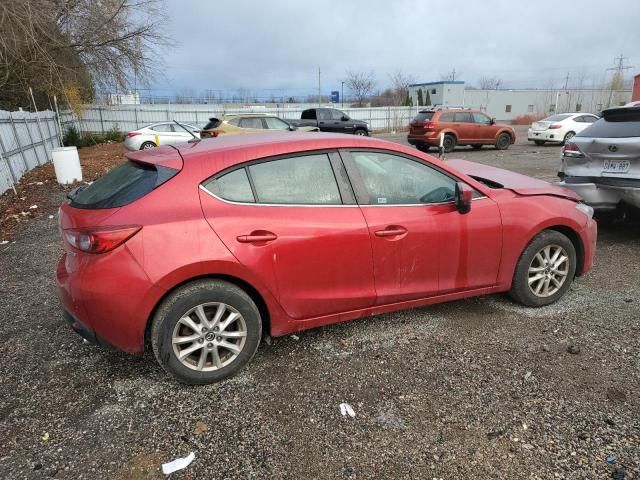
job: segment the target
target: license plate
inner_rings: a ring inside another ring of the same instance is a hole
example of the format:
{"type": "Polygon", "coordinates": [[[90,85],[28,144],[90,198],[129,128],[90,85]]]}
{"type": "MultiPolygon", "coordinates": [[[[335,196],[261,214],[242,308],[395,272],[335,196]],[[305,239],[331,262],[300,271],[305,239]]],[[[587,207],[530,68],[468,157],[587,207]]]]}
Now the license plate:
{"type": "Polygon", "coordinates": [[[603,172],[612,173],[627,173],[630,167],[630,162],[626,160],[605,160],[603,166],[603,172]]]}

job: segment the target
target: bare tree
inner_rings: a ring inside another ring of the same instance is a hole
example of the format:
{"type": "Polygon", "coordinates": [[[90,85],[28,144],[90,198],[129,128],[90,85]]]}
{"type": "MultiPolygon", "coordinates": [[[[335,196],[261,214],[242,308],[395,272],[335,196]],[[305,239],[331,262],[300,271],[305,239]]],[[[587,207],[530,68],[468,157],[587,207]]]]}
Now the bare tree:
{"type": "Polygon", "coordinates": [[[493,76],[492,77],[484,76],[479,79],[479,85],[480,89],[485,90],[498,90],[502,84],[502,80],[497,77],[493,76]]]}
{"type": "Polygon", "coordinates": [[[389,76],[392,84],[391,93],[392,105],[398,106],[403,105],[408,97],[409,91],[409,85],[415,83],[415,78],[402,72],[401,70],[389,76]]]}
{"type": "Polygon", "coordinates": [[[84,101],[90,100],[96,89],[130,89],[139,83],[144,84],[157,70],[159,55],[155,55],[156,48],[169,45],[169,40],[162,32],[163,0],[20,0],[18,1],[0,1],[0,107],[9,108],[28,104],[25,99],[30,85],[43,102],[49,94],[57,94],[63,98],[68,97],[65,90],[75,88],[79,90],[84,101]]]}
{"type": "Polygon", "coordinates": [[[345,83],[352,94],[357,99],[359,107],[363,107],[363,102],[374,90],[376,82],[373,72],[366,73],[364,72],[356,72],[348,71],[345,83]]]}

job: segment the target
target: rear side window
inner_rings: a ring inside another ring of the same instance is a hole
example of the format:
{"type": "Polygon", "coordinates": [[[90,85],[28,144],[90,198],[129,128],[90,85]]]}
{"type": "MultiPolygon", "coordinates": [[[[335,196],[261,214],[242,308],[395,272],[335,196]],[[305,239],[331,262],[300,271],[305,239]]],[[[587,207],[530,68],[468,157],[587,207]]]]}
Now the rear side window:
{"type": "Polygon", "coordinates": [[[326,154],[317,154],[271,161],[252,165],[248,167],[254,186],[258,203],[291,204],[342,204],[341,199],[332,167],[329,158],[326,154]]]}
{"type": "Polygon", "coordinates": [[[314,109],[309,109],[302,112],[301,119],[305,120],[306,119],[311,120],[315,120],[316,118],[316,110],[314,109]]]}
{"type": "Polygon", "coordinates": [[[141,198],[163,183],[173,177],[179,171],[165,167],[136,163],[131,161],[127,162],[113,169],[105,175],[71,196],[70,206],[78,208],[89,209],[104,209],[121,207],[141,198]]]}
{"type": "Polygon", "coordinates": [[[556,114],[558,115],[553,115],[546,118],[543,121],[559,122],[564,120],[570,117],[572,115],[562,114],[556,114]]]}
{"type": "Polygon", "coordinates": [[[414,117],[413,121],[417,122],[421,122],[429,120],[431,120],[434,114],[434,112],[420,112],[414,117]]]}
{"type": "Polygon", "coordinates": [[[254,129],[263,129],[264,127],[261,118],[255,118],[250,117],[246,118],[242,118],[239,123],[239,127],[241,128],[254,129]]]}
{"type": "Polygon", "coordinates": [[[245,168],[240,169],[235,170],[216,179],[214,179],[204,184],[205,188],[220,198],[231,201],[249,203],[254,203],[255,200],[245,168]]]}
{"type": "Polygon", "coordinates": [[[458,122],[469,123],[473,123],[473,118],[471,113],[469,112],[458,112],[454,114],[455,121],[458,122]]]}
{"type": "Polygon", "coordinates": [[[152,127],[151,126],[151,130],[158,132],[174,132],[173,125],[171,124],[159,124],[161,125],[156,125],[152,127]]]}
{"type": "Polygon", "coordinates": [[[606,119],[602,118],[593,123],[588,127],[576,135],[582,137],[609,138],[617,138],[640,137],[640,121],[607,121],[606,119]]]}

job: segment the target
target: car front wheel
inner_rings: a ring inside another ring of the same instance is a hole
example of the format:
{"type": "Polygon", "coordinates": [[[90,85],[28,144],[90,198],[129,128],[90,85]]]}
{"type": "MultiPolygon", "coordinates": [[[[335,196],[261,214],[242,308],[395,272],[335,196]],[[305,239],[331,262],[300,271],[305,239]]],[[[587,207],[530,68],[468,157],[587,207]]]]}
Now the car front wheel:
{"type": "Polygon", "coordinates": [[[252,299],[245,291],[230,283],[218,280],[199,280],[186,285],[173,292],[163,301],[154,317],[151,329],[151,341],[155,357],[163,368],[181,382],[188,384],[206,384],[216,382],[232,376],[251,360],[257,350],[261,337],[261,319],[259,311],[252,299]]]}
{"type": "Polygon", "coordinates": [[[354,131],[354,134],[360,136],[368,136],[368,134],[366,130],[360,129],[358,129],[354,131]]]}
{"type": "Polygon", "coordinates": [[[504,150],[508,149],[511,143],[511,136],[507,133],[503,133],[498,136],[498,137],[495,144],[495,148],[499,150],[504,150]]]}
{"type": "Polygon", "coordinates": [[[539,307],[553,303],[562,297],[570,287],[576,271],[576,253],[572,242],[562,233],[548,229],[536,236],[529,244],[521,255],[515,270],[510,296],[522,304],[532,307],[539,307]]]}

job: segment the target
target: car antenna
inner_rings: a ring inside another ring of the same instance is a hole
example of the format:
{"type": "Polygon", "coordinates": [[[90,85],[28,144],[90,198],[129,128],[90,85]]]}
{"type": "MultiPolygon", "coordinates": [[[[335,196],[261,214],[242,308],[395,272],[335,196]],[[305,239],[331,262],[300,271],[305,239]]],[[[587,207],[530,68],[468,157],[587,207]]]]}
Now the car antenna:
{"type": "Polygon", "coordinates": [[[201,140],[197,137],[188,129],[182,124],[176,120],[174,118],[173,121],[174,122],[177,124],[190,134],[194,139],[199,140],[201,140]]]}

